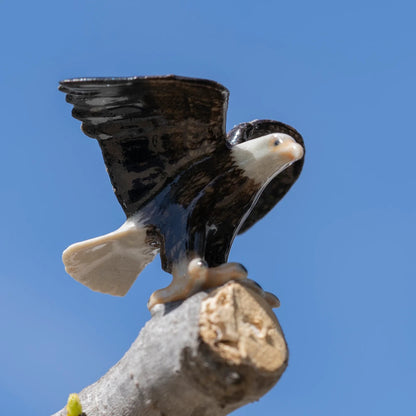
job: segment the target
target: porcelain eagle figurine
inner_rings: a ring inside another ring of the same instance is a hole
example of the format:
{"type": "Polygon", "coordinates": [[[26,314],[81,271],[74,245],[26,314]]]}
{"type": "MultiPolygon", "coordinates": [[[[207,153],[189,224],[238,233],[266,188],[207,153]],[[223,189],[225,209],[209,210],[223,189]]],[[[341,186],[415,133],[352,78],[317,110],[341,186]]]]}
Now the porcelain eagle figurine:
{"type": "Polygon", "coordinates": [[[293,128],[280,122],[269,120],[257,120],[234,127],[227,136],[225,126],[229,92],[225,87],[213,81],[169,75],[121,78],[83,78],[61,81],[59,89],[67,94],[66,100],[74,106],[72,115],[82,121],[82,132],[98,141],[114,191],[127,217],[126,222],[114,232],[69,246],[63,253],[63,261],[67,272],[74,278],[95,291],[121,296],[126,294],[140,272],[159,251],[163,270],[173,275],[171,285],[153,293],[148,304],[149,310],[156,304],[183,299],[202,289],[218,286],[231,279],[246,279],[247,270],[240,263],[226,263],[234,237],[245,231],[265,215],[286,193],[299,176],[303,165],[304,147],[302,136],[293,128]]]}

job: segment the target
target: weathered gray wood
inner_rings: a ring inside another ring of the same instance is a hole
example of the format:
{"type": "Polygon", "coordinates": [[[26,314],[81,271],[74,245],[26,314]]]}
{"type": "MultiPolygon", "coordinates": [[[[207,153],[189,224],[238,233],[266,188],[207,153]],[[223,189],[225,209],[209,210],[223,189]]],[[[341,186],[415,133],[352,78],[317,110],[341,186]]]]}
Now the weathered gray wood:
{"type": "MultiPolygon", "coordinates": [[[[208,294],[201,292],[182,302],[156,306],[152,311],[153,315],[122,359],[95,383],[85,388],[79,395],[84,412],[88,416],[169,416],[173,415],[190,416],[222,416],[250,402],[257,400],[277,382],[287,365],[288,354],[286,344],[278,322],[269,305],[259,293],[240,283],[230,282],[208,294]]],[[[62,409],[53,416],[66,416],[66,410],[62,409]]]]}

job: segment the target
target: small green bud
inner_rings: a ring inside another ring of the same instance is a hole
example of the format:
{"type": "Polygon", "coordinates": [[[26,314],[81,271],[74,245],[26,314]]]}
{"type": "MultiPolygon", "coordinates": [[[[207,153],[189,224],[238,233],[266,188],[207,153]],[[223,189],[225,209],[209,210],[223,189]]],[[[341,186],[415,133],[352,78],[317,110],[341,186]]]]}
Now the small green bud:
{"type": "Polygon", "coordinates": [[[82,414],[82,407],[78,394],[74,393],[73,393],[69,395],[66,408],[67,410],[67,416],[81,416],[82,414]]]}

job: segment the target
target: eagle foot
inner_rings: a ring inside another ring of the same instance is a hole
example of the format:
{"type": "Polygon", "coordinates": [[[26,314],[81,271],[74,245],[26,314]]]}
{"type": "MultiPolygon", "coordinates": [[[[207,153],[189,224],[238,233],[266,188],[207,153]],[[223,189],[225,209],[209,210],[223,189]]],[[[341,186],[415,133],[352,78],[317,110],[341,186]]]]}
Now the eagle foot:
{"type": "Polygon", "coordinates": [[[247,271],[245,267],[238,263],[226,263],[219,266],[210,268],[204,260],[200,258],[195,258],[189,262],[186,273],[177,273],[174,269],[172,273],[173,279],[168,287],[155,291],[151,296],[148,302],[148,309],[151,310],[156,304],[169,302],[186,299],[188,297],[202,289],[208,289],[220,286],[231,280],[236,280],[247,279],[247,271]]]}

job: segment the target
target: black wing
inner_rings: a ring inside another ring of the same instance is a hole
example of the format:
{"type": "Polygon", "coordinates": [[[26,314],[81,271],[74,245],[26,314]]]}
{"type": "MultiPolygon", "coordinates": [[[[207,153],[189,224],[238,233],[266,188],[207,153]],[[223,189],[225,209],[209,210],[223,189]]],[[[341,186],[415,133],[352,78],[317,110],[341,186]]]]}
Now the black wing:
{"type": "MultiPolygon", "coordinates": [[[[266,187],[263,191],[251,212],[239,230],[239,234],[244,232],[267,214],[284,196],[300,175],[304,161],[303,157],[274,178],[266,187]]],[[[292,127],[277,121],[269,120],[256,120],[252,122],[239,124],[228,133],[227,142],[231,146],[272,133],[284,133],[289,135],[295,139],[304,149],[304,144],[302,136],[292,127]]]]}
{"type": "Polygon", "coordinates": [[[225,145],[225,123],[229,92],[226,88],[213,81],[181,77],[171,75],[156,77],[104,78],[84,78],[61,81],[59,89],[67,94],[66,100],[74,105],[73,116],[82,121],[82,130],[89,136],[98,140],[115,193],[127,216],[134,214],[148,201],[152,198],[185,167],[190,164],[225,145]]]}

